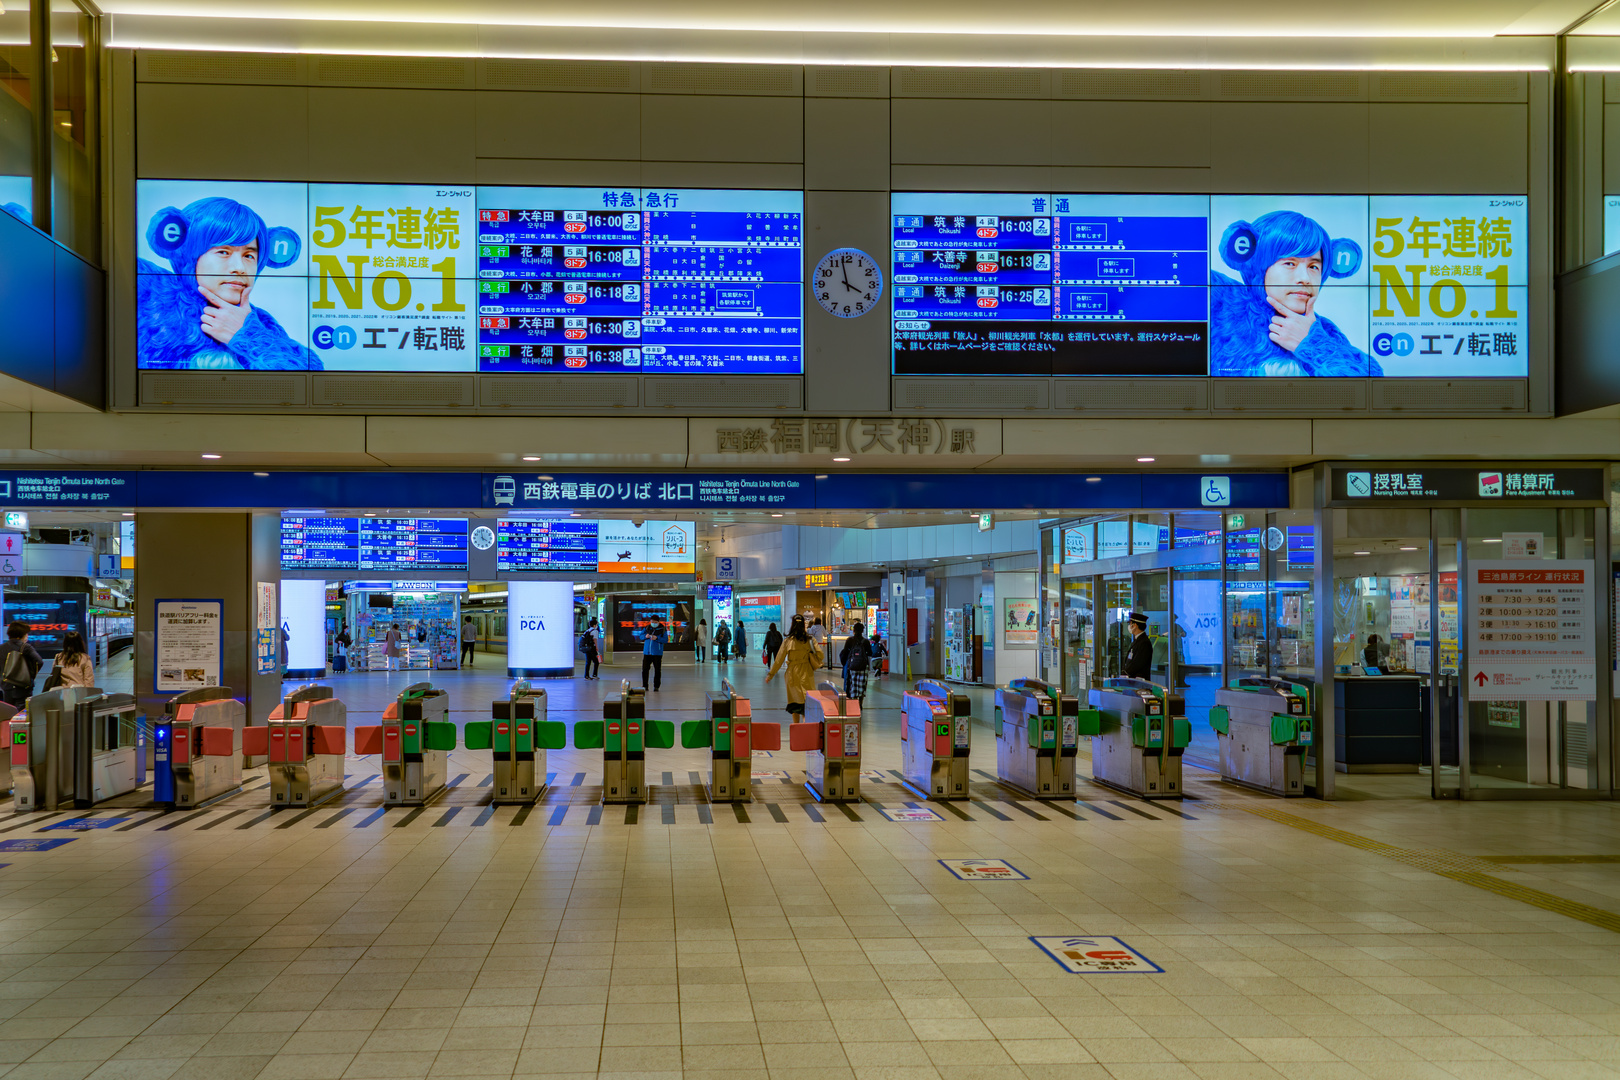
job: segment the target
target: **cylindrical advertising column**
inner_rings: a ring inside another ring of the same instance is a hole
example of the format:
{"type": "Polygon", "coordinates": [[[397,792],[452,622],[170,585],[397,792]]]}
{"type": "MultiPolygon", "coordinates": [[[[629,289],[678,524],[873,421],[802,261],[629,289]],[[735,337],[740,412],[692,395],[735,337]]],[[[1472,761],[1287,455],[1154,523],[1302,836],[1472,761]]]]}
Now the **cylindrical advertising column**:
{"type": "Polygon", "coordinates": [[[327,675],[325,628],[325,602],[326,586],[323,580],[285,580],[281,581],[280,600],[281,627],[274,634],[279,639],[282,631],[286,632],[285,655],[281,662],[285,679],[321,679],[327,675]]]}
{"type": "Polygon", "coordinates": [[[508,581],[508,676],[514,678],[570,678],[574,675],[575,657],[573,585],[572,581],[508,581]]]}

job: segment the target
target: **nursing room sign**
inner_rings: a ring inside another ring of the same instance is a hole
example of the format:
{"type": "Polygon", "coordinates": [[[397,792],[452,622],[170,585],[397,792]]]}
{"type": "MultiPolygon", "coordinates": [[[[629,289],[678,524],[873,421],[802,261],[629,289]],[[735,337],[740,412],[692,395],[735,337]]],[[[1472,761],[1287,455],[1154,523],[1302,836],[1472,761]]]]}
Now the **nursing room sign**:
{"type": "Polygon", "coordinates": [[[1473,701],[1590,701],[1595,699],[1594,564],[1591,560],[1514,560],[1470,561],[1469,691],[1473,701]]]}

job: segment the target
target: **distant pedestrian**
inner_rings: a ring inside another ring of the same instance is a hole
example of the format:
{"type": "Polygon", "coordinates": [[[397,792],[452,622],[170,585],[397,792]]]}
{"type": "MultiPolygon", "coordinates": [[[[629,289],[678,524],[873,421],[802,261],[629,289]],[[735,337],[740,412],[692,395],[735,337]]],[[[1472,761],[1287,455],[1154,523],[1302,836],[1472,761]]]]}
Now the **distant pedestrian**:
{"type": "Polygon", "coordinates": [[[871,655],[870,641],[866,638],[864,624],[860,622],[854,622],[851,637],[846,639],[840,655],[843,672],[846,697],[861,701],[866,691],[871,655]]]}
{"type": "Polygon", "coordinates": [[[717,665],[723,665],[727,662],[728,652],[732,638],[732,633],[725,620],[719,620],[714,638],[715,657],[717,665]]]}
{"type": "Polygon", "coordinates": [[[783,643],[783,636],[773,621],[764,636],[763,643],[765,665],[769,667],[773,662],[783,643]]]}
{"type": "Polygon", "coordinates": [[[740,660],[746,656],[747,639],[745,625],[740,620],[734,632],[734,653],[740,660]]]}
{"type": "Polygon", "coordinates": [[[34,682],[43,661],[39,654],[28,642],[30,626],[22,622],[13,622],[8,626],[6,643],[0,646],[0,697],[20,710],[26,703],[33,690],[34,682]]]}
{"type": "Polygon", "coordinates": [[[709,643],[709,633],[707,620],[700,620],[694,634],[694,642],[695,662],[702,663],[705,659],[705,650],[709,643]]]}
{"type": "Polygon", "coordinates": [[[469,667],[474,666],[474,658],[477,639],[477,629],[472,616],[466,615],[461,628],[460,638],[461,644],[461,662],[469,667]]]}
{"type": "Polygon", "coordinates": [[[648,689],[649,670],[652,674],[652,683],[651,688],[654,692],[661,690],[661,667],[668,635],[662,620],[655,617],[652,625],[642,632],[643,650],[642,675],[644,692],[648,689]]]}
{"type": "Polygon", "coordinates": [[[398,623],[394,623],[384,636],[384,653],[386,669],[391,672],[398,669],[403,647],[403,637],[398,623]]]}
{"type": "Polygon", "coordinates": [[[589,680],[600,678],[600,657],[598,636],[599,628],[599,620],[593,617],[581,638],[580,644],[586,660],[584,679],[589,680]]]}
{"type": "Polygon", "coordinates": [[[787,669],[786,686],[788,701],[786,708],[789,713],[798,716],[804,714],[806,694],[814,689],[816,672],[824,660],[820,647],[806,631],[803,615],[794,615],[783,648],[767,676],[766,683],[770,682],[785,665],[787,669]]]}

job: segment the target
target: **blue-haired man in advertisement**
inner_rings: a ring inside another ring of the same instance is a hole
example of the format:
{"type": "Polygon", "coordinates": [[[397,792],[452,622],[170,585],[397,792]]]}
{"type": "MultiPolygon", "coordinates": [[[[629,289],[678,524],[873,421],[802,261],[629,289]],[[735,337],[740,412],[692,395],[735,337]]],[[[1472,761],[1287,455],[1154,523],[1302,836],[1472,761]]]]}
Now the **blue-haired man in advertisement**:
{"type": "Polygon", "coordinates": [[[1241,277],[1241,282],[1211,270],[1211,375],[1231,377],[1362,377],[1383,375],[1381,367],[1370,355],[1356,348],[1333,322],[1315,311],[1323,283],[1331,277],[1351,277],[1363,261],[1360,246],[1351,239],[1333,239],[1318,221],[1296,212],[1284,210],[1265,214],[1252,222],[1236,221],[1226,229],[1219,247],[1220,258],[1241,277]]]}
{"type": "Polygon", "coordinates": [[[293,339],[274,317],[250,302],[260,269],[288,267],[297,259],[301,244],[297,233],[285,227],[270,228],[255,210],[229,198],[211,197],[192,202],[183,209],[167,207],[153,215],[146,236],[150,249],[169,262],[172,272],[145,260],[140,260],[138,298],[138,365],[144,369],[320,370],[323,364],[313,351],[293,339]]]}

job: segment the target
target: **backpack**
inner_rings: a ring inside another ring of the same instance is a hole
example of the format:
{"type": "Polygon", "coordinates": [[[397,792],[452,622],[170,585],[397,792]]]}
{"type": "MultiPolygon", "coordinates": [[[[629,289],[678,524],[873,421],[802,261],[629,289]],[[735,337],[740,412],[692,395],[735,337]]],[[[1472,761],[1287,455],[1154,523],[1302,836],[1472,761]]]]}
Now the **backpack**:
{"type": "Polygon", "coordinates": [[[33,681],[29,678],[27,660],[20,646],[9,652],[4,663],[4,667],[0,671],[0,681],[25,686],[29,685],[33,681]]]}
{"type": "Polygon", "coordinates": [[[582,635],[580,639],[580,645],[581,651],[588,653],[595,651],[597,646],[593,633],[588,628],[582,635]]]}
{"type": "Polygon", "coordinates": [[[865,637],[857,638],[852,637],[847,644],[849,655],[849,667],[851,671],[863,671],[867,670],[871,653],[869,641],[865,637]]]}

